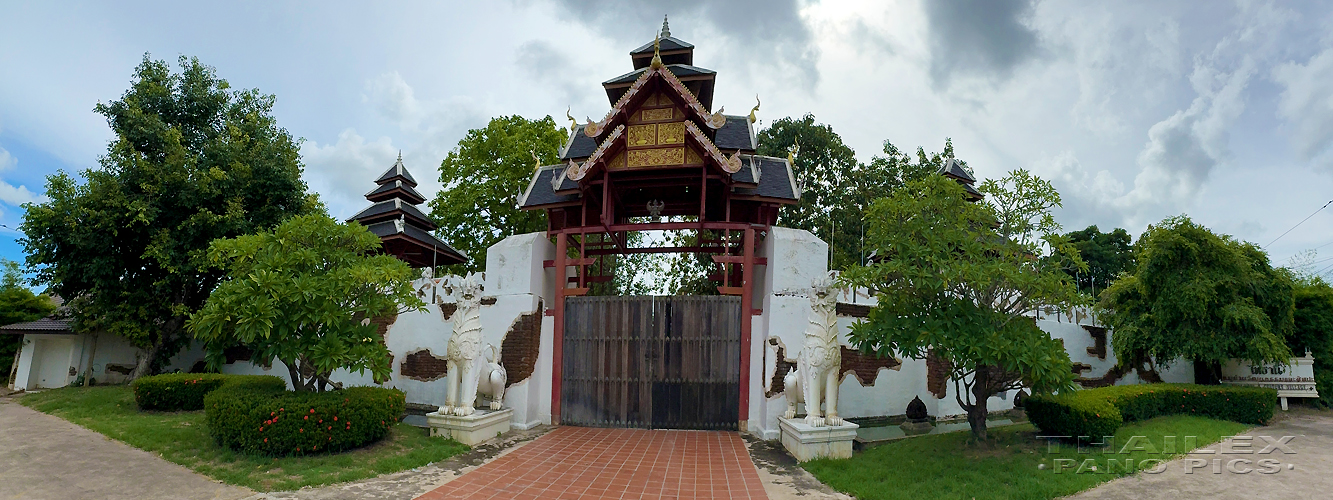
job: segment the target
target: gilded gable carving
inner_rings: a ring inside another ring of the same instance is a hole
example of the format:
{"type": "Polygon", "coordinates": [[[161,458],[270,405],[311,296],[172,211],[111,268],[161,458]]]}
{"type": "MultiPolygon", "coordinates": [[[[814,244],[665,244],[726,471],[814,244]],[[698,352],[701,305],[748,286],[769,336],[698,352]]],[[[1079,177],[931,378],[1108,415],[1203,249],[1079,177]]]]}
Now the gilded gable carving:
{"type": "Polygon", "coordinates": [[[685,152],[686,164],[702,164],[703,161],[700,155],[695,149],[691,147],[687,147],[685,152]]]}
{"type": "Polygon", "coordinates": [[[633,125],[628,128],[627,142],[628,146],[648,146],[657,144],[657,125],[647,124],[649,125],[633,125]]]}
{"type": "Polygon", "coordinates": [[[643,121],[660,121],[673,119],[674,115],[673,112],[675,108],[664,108],[660,109],[646,109],[641,112],[641,117],[643,121]]]}
{"type": "Polygon", "coordinates": [[[680,165],[684,163],[685,153],[685,148],[676,148],[633,150],[628,151],[628,167],[634,167],[657,166],[680,165]]]}
{"type": "Polygon", "coordinates": [[[684,122],[669,123],[659,124],[657,133],[659,144],[684,144],[685,128],[684,122]]]}

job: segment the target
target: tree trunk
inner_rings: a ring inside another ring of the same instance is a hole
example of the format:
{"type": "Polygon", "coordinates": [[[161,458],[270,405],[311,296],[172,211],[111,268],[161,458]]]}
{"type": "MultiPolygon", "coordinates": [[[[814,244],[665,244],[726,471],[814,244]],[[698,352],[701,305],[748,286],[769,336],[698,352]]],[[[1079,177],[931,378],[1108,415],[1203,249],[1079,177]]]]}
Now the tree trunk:
{"type": "Polygon", "coordinates": [[[301,374],[299,368],[297,361],[281,360],[287,368],[289,372],[289,376],[294,390],[298,392],[308,392],[310,388],[301,374]]]}
{"type": "Polygon", "coordinates": [[[84,382],[84,387],[90,387],[93,373],[94,373],[93,368],[95,360],[95,357],[99,335],[94,332],[92,346],[89,353],[87,370],[85,371],[84,382]]]}
{"type": "Polygon", "coordinates": [[[1220,363],[1215,361],[1193,361],[1195,373],[1195,383],[1202,385],[1220,385],[1221,373],[1220,363]]]}
{"type": "Polygon", "coordinates": [[[143,376],[151,375],[152,360],[154,359],[164,343],[164,338],[160,338],[146,349],[141,351],[142,355],[138,358],[135,369],[130,373],[129,380],[132,381],[143,376]]]}
{"type": "Polygon", "coordinates": [[[968,422],[974,437],[981,441],[988,440],[987,423],[987,418],[988,414],[986,397],[978,397],[972,406],[968,410],[968,422]]]}

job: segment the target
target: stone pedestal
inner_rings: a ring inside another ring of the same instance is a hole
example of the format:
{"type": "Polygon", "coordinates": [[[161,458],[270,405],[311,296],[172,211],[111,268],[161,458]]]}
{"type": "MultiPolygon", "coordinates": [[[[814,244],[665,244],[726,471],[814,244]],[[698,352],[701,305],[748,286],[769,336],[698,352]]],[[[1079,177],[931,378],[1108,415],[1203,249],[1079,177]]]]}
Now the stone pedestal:
{"type": "Polygon", "coordinates": [[[847,422],[839,426],[814,427],[806,424],[803,418],[789,419],[779,417],[780,439],[785,449],[799,461],[803,462],[818,458],[851,458],[853,454],[853,441],[856,436],[857,424],[847,422]]]}
{"type": "Polygon", "coordinates": [[[935,427],[928,421],[913,422],[909,420],[899,425],[900,428],[905,434],[910,436],[930,433],[935,427]]]}
{"type": "Polygon", "coordinates": [[[430,431],[430,436],[450,437],[468,446],[473,446],[494,438],[510,430],[510,421],[514,411],[507,408],[495,411],[479,409],[473,414],[468,416],[441,415],[439,411],[428,413],[426,417],[430,431]]]}

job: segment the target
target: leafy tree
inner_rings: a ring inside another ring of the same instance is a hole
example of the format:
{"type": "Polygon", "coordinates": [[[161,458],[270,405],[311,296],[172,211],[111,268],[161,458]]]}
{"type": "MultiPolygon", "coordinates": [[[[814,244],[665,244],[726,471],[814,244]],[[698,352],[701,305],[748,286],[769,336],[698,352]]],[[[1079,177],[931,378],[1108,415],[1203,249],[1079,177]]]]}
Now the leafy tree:
{"type": "Polygon", "coordinates": [[[411,281],[420,275],[404,262],[392,256],[377,253],[382,245],[379,238],[357,223],[339,223],[324,214],[297,216],[266,232],[214,241],[207,254],[210,262],[225,269],[228,278],[215,289],[202,309],[190,318],[188,325],[196,337],[206,343],[208,364],[216,368],[226,362],[222,350],[237,343],[253,350],[256,362],[269,363],[276,358],[286,366],[297,391],[325,390],[328,386],[338,386],[329,380],[330,373],[339,368],[371,373],[377,382],[387,380],[391,372],[389,351],[371,319],[397,315],[401,307],[420,310],[425,307],[413,292],[411,281]]]}
{"type": "Polygon", "coordinates": [[[1094,224],[1082,230],[1070,232],[1065,235],[1078,251],[1088,268],[1086,271],[1079,271],[1068,262],[1063,263],[1068,273],[1075,278],[1081,292],[1095,295],[1098,291],[1103,290],[1121,273],[1132,269],[1134,263],[1132,238],[1124,228],[1117,228],[1110,232],[1104,233],[1094,224]]]}
{"type": "Polygon", "coordinates": [[[1122,276],[1101,294],[1100,306],[1107,311],[1103,316],[1115,333],[1111,342],[1121,366],[1137,366],[1155,360],[1159,365],[1181,358],[1195,362],[1196,378],[1200,383],[1218,383],[1221,363],[1233,357],[1258,362],[1286,362],[1292,354],[1284,341],[1293,329],[1293,281],[1288,270],[1271,268],[1266,254],[1258,246],[1215,233],[1183,216],[1177,216],[1148,227],[1134,247],[1136,263],[1131,272],[1122,276]]]}
{"type": "Polygon", "coordinates": [[[946,140],[943,153],[929,153],[918,147],[915,161],[887,140],[883,145],[883,156],[875,156],[868,165],[856,161],[854,152],[829,125],[817,123],[811,113],[799,118],[786,117],[776,120],[758,134],[758,154],[785,158],[791,150],[797,149],[793,169],[802,187],[802,201],[798,206],[784,208],[780,213],[778,225],[807,230],[829,243],[831,251],[830,268],[840,270],[861,264],[868,252],[864,244],[865,223],[864,214],[874,200],[887,196],[907,182],[936,172],[953,153],[951,141],[946,140]]]}
{"type": "MultiPolygon", "coordinates": [[[[56,307],[49,297],[35,294],[23,284],[23,277],[19,263],[5,259],[0,259],[0,263],[3,267],[3,276],[0,276],[0,326],[31,321],[44,317],[52,313],[56,307]]],[[[0,367],[7,376],[21,346],[22,335],[0,335],[0,367]]]]}
{"type": "Polygon", "coordinates": [[[1311,353],[1315,360],[1314,366],[1317,388],[1320,395],[1319,404],[1325,408],[1333,404],[1333,289],[1320,277],[1312,277],[1297,282],[1294,297],[1293,329],[1287,343],[1295,355],[1304,355],[1307,351],[1311,353]]]}
{"type": "Polygon", "coordinates": [[[439,231],[454,247],[472,257],[470,262],[454,266],[453,272],[472,272],[484,270],[487,248],[508,236],[546,230],[545,212],[518,210],[517,199],[527,187],[536,163],[535,154],[544,166],[558,162],[558,152],[569,136],[550,116],[532,121],[516,115],[493,118],[485,128],[469,130],[442,162],[440,168],[440,182],[445,186],[430,203],[432,215],[440,225],[439,231]]]}
{"type": "Polygon", "coordinates": [[[130,88],[119,100],[95,106],[95,111],[104,116],[115,135],[98,167],[83,172],[84,184],[62,171],[47,178],[47,202],[26,204],[22,231],[28,266],[36,271],[35,281],[70,301],[76,331],[105,331],[123,337],[144,352],[133,375],[141,376],[162,367],[187,340],[181,331],[187,316],[201,306],[221,277],[219,272],[201,269],[209,242],[217,238],[246,234],[271,226],[307,208],[297,141],[271,115],[275,97],[252,90],[236,90],[196,59],[180,57],[180,73],[173,73],[165,61],[154,61],[147,54],[136,70],[130,88]]]}
{"type": "Polygon", "coordinates": [[[969,202],[958,182],[933,174],[912,181],[871,205],[868,215],[867,245],[880,257],[867,266],[852,268],[844,274],[847,284],[867,288],[879,301],[866,320],[854,325],[848,339],[858,348],[884,356],[904,356],[919,359],[934,355],[946,361],[959,405],[966,411],[973,436],[986,440],[987,398],[1004,391],[1027,387],[1038,393],[1072,389],[1071,362],[1062,344],[1040,329],[1027,313],[1048,305],[1066,306],[1079,300],[1074,283],[1049,259],[1032,258],[1047,255],[1063,255],[1077,262],[1077,253],[1060,235],[1049,209],[1060,205],[1060,196],[1049,183],[1019,169],[1000,181],[986,181],[979,190],[988,196],[985,202],[969,202]]]}

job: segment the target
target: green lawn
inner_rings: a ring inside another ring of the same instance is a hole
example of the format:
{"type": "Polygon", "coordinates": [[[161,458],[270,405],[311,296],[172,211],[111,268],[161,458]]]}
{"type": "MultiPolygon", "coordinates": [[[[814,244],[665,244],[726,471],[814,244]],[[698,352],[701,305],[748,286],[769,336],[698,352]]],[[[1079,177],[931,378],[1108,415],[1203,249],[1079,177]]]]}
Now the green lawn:
{"type": "Polygon", "coordinates": [[[20,401],[23,405],[67,420],[133,446],[158,454],[165,459],[224,482],[263,491],[291,490],[306,486],[352,481],[413,468],[449,458],[469,449],[456,441],[428,437],[425,430],[402,424],[395,425],[384,440],[364,448],[336,454],[321,454],[278,458],[246,455],[217,446],[208,434],[203,411],[167,413],[163,412],[139,412],[129,386],[104,386],[87,388],[63,388],[23,396],[20,401]]]}
{"type": "MultiPolygon", "coordinates": [[[[1084,453],[1066,443],[1053,450],[1029,423],[990,429],[991,443],[978,446],[969,444],[970,432],[958,432],[910,438],[867,449],[846,460],[815,460],[802,466],[827,485],[863,500],[896,499],[1049,499],[1075,493],[1127,474],[1120,470],[1108,471],[1109,459],[1117,460],[1116,465],[1123,465],[1126,458],[1139,465],[1144,459],[1169,459],[1183,454],[1184,436],[1196,436],[1194,443],[1201,447],[1242,432],[1251,426],[1200,417],[1176,415],[1129,423],[1118,429],[1111,452],[1103,453],[1103,447],[1085,447],[1084,453]],[[1118,453],[1135,436],[1144,436],[1159,451],[1163,451],[1164,436],[1177,436],[1176,453],[1152,453],[1137,439],[1125,455],[1118,453]],[[1073,459],[1074,468],[1063,468],[1056,473],[1056,459],[1073,459]],[[1082,473],[1076,469],[1088,459],[1094,459],[1082,473]],[[1094,463],[1097,471],[1089,470],[1094,463]]],[[[1169,470],[1162,473],[1184,473],[1179,470],[1169,470]]]]}

